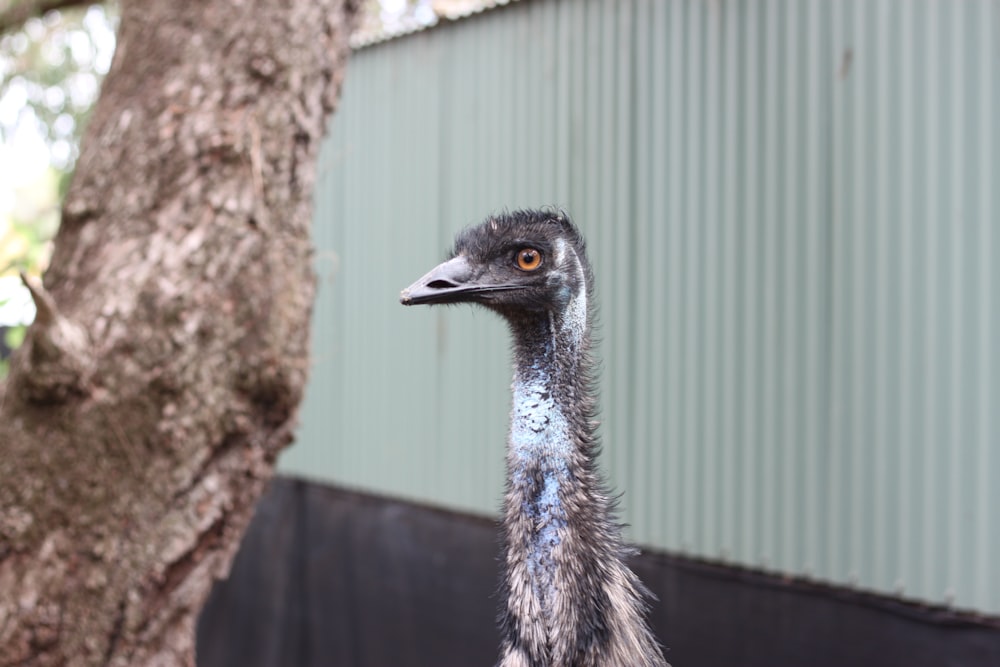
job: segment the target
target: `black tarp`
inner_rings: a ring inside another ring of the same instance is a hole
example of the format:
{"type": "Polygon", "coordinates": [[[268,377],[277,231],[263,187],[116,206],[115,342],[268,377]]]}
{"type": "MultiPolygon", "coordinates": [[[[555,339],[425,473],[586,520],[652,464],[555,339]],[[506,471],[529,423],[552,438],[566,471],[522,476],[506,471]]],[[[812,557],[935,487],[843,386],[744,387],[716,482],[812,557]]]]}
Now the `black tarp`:
{"type": "MultiPolygon", "coordinates": [[[[387,499],[351,493],[303,481],[278,478],[261,501],[227,581],[216,584],[200,620],[198,631],[198,664],[202,667],[466,667],[494,665],[498,636],[495,626],[498,541],[495,522],[387,499]]],[[[1000,622],[905,604],[885,598],[658,554],[642,554],[632,562],[633,568],[658,597],[650,618],[673,667],[879,666],[922,667],[1000,667],[1000,622]]]]}

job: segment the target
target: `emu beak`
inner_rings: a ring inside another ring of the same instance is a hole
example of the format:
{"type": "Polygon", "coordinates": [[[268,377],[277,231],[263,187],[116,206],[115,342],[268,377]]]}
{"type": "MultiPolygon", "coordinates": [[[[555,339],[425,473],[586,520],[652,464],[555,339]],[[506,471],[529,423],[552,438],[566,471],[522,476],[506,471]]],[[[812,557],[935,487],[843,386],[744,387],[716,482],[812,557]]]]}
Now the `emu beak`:
{"type": "Polygon", "coordinates": [[[400,303],[406,305],[457,303],[471,301],[480,301],[482,297],[488,293],[518,289],[520,285],[506,284],[494,284],[483,282],[476,278],[472,267],[464,255],[459,255],[440,264],[403,291],[400,296],[400,303]]]}
{"type": "Polygon", "coordinates": [[[461,300],[460,296],[467,291],[467,284],[473,272],[465,256],[459,255],[437,266],[410,286],[402,291],[400,297],[401,303],[405,305],[432,304],[461,300]]]}

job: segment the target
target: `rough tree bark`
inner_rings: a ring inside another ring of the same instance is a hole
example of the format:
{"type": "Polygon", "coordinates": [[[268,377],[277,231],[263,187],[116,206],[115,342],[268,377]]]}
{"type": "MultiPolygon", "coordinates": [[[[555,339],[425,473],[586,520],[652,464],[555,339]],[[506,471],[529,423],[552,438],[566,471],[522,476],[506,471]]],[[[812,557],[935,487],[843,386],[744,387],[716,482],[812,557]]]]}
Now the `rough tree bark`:
{"type": "Polygon", "coordinates": [[[308,368],[308,334],[314,285],[311,263],[311,194],[320,139],[340,90],[354,0],[203,0],[196,2],[123,1],[117,51],[84,141],[45,286],[29,281],[40,311],[0,393],[0,665],[193,665],[195,618],[214,579],[225,574],[278,452],[289,443],[308,368]]]}

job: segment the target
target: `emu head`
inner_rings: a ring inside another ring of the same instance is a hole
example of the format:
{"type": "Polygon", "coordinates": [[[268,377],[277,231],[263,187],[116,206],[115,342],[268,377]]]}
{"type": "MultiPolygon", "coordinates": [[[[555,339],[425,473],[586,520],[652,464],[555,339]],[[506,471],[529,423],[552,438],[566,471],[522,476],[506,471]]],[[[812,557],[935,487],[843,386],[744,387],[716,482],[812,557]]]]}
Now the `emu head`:
{"type": "Polygon", "coordinates": [[[459,233],[450,259],[437,266],[402,292],[400,300],[405,305],[467,303],[479,304],[497,312],[516,325],[527,320],[547,319],[552,316],[561,317],[573,309],[574,302],[584,304],[592,281],[581,234],[566,215],[559,211],[514,211],[492,217],[459,233]]]}

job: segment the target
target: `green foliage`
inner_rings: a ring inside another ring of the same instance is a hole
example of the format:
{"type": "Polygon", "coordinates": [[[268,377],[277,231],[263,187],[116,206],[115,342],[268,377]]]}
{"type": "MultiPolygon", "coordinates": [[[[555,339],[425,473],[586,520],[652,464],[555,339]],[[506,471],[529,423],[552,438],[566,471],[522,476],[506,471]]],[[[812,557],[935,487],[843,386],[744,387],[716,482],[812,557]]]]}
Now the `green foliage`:
{"type": "Polygon", "coordinates": [[[23,342],[27,330],[27,326],[23,325],[8,328],[5,333],[5,342],[9,348],[14,349],[18,348],[23,342]]]}
{"type": "MultiPolygon", "coordinates": [[[[24,325],[7,328],[4,332],[4,342],[7,348],[12,349],[16,349],[20,347],[24,340],[28,327],[24,325]]],[[[5,379],[9,372],[10,359],[0,359],[0,379],[5,379]]]]}

